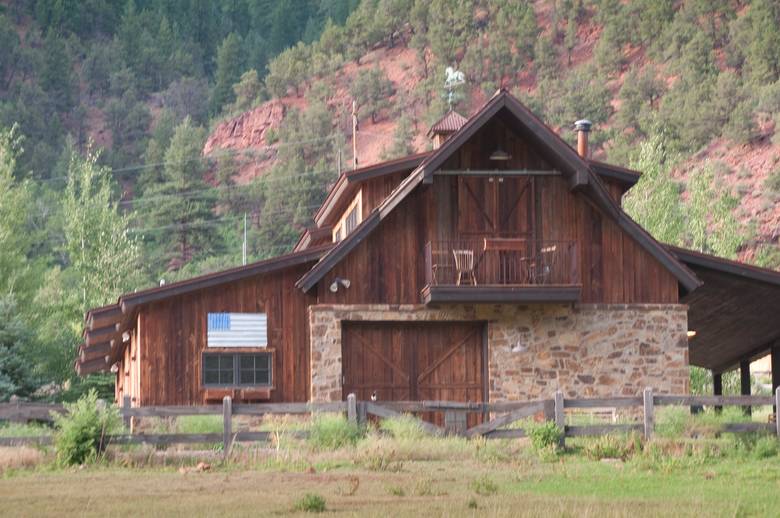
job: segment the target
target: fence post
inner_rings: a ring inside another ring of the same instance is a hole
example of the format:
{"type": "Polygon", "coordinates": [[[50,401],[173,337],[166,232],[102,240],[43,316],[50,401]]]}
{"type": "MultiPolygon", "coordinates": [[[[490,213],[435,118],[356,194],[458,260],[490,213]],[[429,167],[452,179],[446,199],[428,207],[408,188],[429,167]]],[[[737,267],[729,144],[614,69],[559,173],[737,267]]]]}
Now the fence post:
{"type": "Polygon", "coordinates": [[[559,443],[560,448],[565,448],[565,424],[564,401],[563,391],[557,390],[554,396],[554,410],[555,422],[562,433],[559,443]]]}
{"type": "Polygon", "coordinates": [[[352,424],[357,424],[357,409],[356,396],[354,393],[350,393],[347,397],[347,415],[348,421],[352,424]]]}
{"type": "Polygon", "coordinates": [[[652,437],[654,426],[654,411],[653,392],[652,388],[648,387],[643,390],[644,423],[644,437],[647,441],[652,437]]]}
{"type": "Polygon", "coordinates": [[[445,431],[449,434],[461,435],[466,429],[467,415],[464,411],[448,409],[444,413],[444,425],[445,431]]]}
{"type": "Polygon", "coordinates": [[[129,413],[131,406],[131,398],[129,395],[125,395],[123,398],[122,412],[123,420],[125,427],[129,429],[132,434],[131,417],[129,413]]]}
{"type": "Polygon", "coordinates": [[[780,419],[778,419],[778,411],[780,411],[780,386],[777,386],[775,393],[775,422],[777,435],[780,439],[780,419]]]}
{"type": "Polygon", "coordinates": [[[224,459],[227,459],[232,445],[232,400],[230,396],[225,396],[223,399],[223,455],[224,459]]]}

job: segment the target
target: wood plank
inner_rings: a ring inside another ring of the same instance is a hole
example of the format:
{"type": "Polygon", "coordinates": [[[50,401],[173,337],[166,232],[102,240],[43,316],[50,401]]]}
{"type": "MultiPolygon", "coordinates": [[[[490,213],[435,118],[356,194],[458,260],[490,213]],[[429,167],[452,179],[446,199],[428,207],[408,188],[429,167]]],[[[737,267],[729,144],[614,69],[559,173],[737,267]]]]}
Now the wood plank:
{"type": "MultiPolygon", "coordinates": [[[[404,414],[394,411],[377,404],[369,402],[370,403],[366,403],[366,413],[382,418],[392,418],[403,417],[404,414]]],[[[441,435],[445,432],[441,428],[427,422],[420,420],[421,427],[427,432],[434,435],[441,435]]]]}
{"type": "Polygon", "coordinates": [[[606,425],[566,426],[566,437],[589,436],[594,436],[627,433],[633,431],[642,431],[644,425],[638,424],[610,424],[606,425]]]}
{"type": "Polygon", "coordinates": [[[691,396],[669,395],[656,395],[653,399],[655,405],[660,406],[676,405],[689,406],[695,405],[714,406],[742,406],[749,405],[753,406],[770,405],[774,403],[772,396],[760,396],[756,395],[750,396],[691,396]]]}
{"type": "Polygon", "coordinates": [[[642,397],[616,397],[612,398],[598,398],[576,399],[564,399],[564,408],[618,408],[633,407],[642,405],[643,401],[642,397]]]}
{"type": "Polygon", "coordinates": [[[496,430],[501,427],[506,426],[519,420],[528,417],[545,410],[545,402],[538,402],[534,405],[530,405],[522,409],[513,411],[495,418],[487,422],[478,425],[466,430],[465,435],[468,437],[487,434],[496,430]]]}

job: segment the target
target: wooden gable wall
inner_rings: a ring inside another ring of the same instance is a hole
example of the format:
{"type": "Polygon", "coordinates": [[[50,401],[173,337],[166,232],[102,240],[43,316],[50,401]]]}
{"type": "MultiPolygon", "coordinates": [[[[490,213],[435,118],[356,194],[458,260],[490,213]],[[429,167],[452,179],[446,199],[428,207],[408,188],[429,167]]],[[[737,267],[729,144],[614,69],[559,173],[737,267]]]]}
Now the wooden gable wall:
{"type": "MultiPolygon", "coordinates": [[[[296,280],[308,270],[306,266],[287,269],[277,274],[262,275],[149,304],[141,308],[138,324],[140,351],[143,360],[140,364],[140,382],[137,405],[192,405],[221,400],[223,389],[204,389],[201,384],[202,353],[206,350],[207,316],[208,312],[266,312],[268,320],[268,350],[273,352],[273,386],[270,401],[308,401],[309,390],[308,306],[316,301],[313,295],[303,293],[294,286],[296,280]]],[[[239,398],[241,394],[230,394],[239,398]]]]}
{"type": "MultiPolygon", "coordinates": [[[[419,187],[317,285],[318,301],[322,303],[361,303],[420,304],[420,291],[425,284],[424,248],[427,241],[443,241],[462,238],[463,221],[476,218],[474,207],[464,206],[463,177],[435,175],[432,185],[419,187]],[[350,279],[351,286],[334,294],[327,289],[336,277],[350,279]]],[[[582,195],[571,192],[566,179],[560,175],[505,179],[505,184],[531,182],[529,194],[519,199],[533,206],[520,208],[516,213],[535,221],[527,223],[538,241],[576,241],[583,303],[678,303],[678,281],[661,264],[613,221],[597,209],[582,195]]],[[[512,169],[551,170],[550,166],[536,151],[498,119],[494,119],[479,131],[449,159],[442,169],[512,169]],[[487,156],[499,146],[512,155],[511,160],[500,163],[488,161],[487,156]]],[[[384,183],[382,189],[374,188],[374,201],[364,207],[365,211],[374,208],[381,192],[390,193],[402,176],[384,183]]],[[[617,202],[623,194],[623,186],[609,181],[606,186],[617,202]]],[[[526,237],[525,226],[518,224],[510,228],[526,237]]],[[[487,182],[484,178],[469,177],[468,182],[487,182]]],[[[498,235],[507,236],[503,230],[498,235]]]]}

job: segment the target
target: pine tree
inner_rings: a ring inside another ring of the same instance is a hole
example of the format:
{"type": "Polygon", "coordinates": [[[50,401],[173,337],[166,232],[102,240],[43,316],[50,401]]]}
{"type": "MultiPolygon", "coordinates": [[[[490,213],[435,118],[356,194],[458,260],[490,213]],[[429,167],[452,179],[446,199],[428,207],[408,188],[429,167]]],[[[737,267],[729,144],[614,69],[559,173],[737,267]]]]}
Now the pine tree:
{"type": "Polygon", "coordinates": [[[149,216],[145,220],[152,229],[148,233],[153,247],[161,256],[154,258],[156,268],[175,270],[197,257],[217,252],[221,249],[219,235],[214,225],[216,217],[214,213],[216,193],[203,179],[205,169],[201,154],[204,137],[204,130],[193,125],[187,117],[176,129],[165,154],[162,183],[149,188],[139,201],[142,205],[136,208],[149,216]]]}
{"type": "Polygon", "coordinates": [[[215,114],[219,112],[224,105],[234,101],[235,97],[232,87],[235,83],[239,81],[241,72],[243,66],[241,52],[241,39],[237,34],[231,33],[224,39],[217,52],[215,83],[210,102],[211,112],[215,114]]]}
{"type": "Polygon", "coordinates": [[[390,103],[389,99],[393,92],[393,85],[382,69],[377,66],[372,69],[360,71],[350,87],[350,93],[353,99],[357,102],[359,109],[364,109],[370,114],[372,122],[375,123],[380,112],[389,107],[390,103]]]}

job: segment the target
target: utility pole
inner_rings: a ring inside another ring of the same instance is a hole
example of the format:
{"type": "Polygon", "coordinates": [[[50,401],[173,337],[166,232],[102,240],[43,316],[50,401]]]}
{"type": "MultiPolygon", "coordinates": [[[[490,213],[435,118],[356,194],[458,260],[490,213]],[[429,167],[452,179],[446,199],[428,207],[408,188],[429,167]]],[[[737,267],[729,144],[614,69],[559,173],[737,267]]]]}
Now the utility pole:
{"type": "Polygon", "coordinates": [[[352,105],[352,136],[353,158],[353,170],[358,167],[357,142],[358,123],[356,102],[357,101],[353,100],[352,105]]]}
{"type": "Polygon", "coordinates": [[[242,264],[245,265],[247,264],[247,215],[245,211],[244,216],[244,228],[243,232],[242,259],[242,264]]]}

